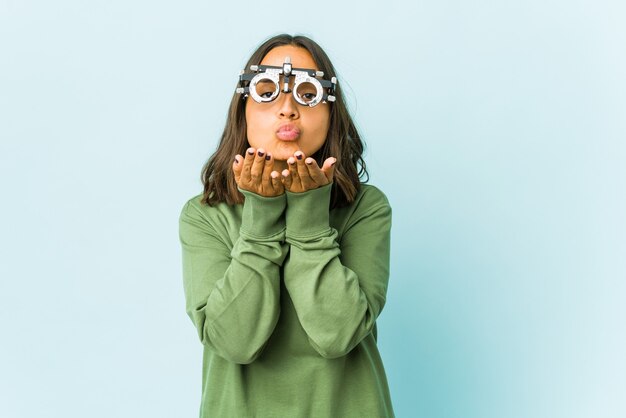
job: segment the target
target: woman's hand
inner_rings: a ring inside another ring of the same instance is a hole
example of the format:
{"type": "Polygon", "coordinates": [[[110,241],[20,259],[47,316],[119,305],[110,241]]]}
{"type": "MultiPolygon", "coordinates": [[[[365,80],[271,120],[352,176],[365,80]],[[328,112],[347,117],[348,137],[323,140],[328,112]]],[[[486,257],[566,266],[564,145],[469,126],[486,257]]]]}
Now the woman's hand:
{"type": "Polygon", "coordinates": [[[263,148],[256,149],[251,147],[247,150],[245,158],[237,154],[233,163],[233,169],[237,185],[243,190],[247,190],[266,197],[271,197],[280,195],[284,193],[284,187],[280,179],[280,175],[277,171],[273,171],[274,160],[271,154],[266,154],[263,148]]]}
{"type": "Polygon", "coordinates": [[[336,158],[330,157],[325,160],[321,170],[314,158],[306,157],[302,151],[296,151],[294,154],[295,158],[291,156],[287,161],[289,169],[282,170],[282,180],[285,188],[291,192],[303,192],[323,186],[333,181],[334,169],[334,165],[336,162],[336,158]]]}

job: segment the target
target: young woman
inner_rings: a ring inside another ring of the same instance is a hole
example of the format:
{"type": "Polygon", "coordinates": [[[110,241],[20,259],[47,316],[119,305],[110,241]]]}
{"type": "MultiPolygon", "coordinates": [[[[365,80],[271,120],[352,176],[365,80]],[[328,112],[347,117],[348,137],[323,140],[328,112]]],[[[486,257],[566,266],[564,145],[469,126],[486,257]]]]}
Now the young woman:
{"type": "Polygon", "coordinates": [[[188,200],[182,209],[179,222],[187,313],[193,322],[204,347],[200,417],[307,417],[394,417],[386,375],[377,346],[376,320],[385,304],[389,276],[391,209],[384,192],[359,180],[367,174],[362,156],[364,146],[346,107],[333,65],[324,51],[312,40],[303,36],[278,35],[265,41],[250,57],[231,102],[226,125],[216,152],[209,159],[202,172],[204,192],[188,200]]]}

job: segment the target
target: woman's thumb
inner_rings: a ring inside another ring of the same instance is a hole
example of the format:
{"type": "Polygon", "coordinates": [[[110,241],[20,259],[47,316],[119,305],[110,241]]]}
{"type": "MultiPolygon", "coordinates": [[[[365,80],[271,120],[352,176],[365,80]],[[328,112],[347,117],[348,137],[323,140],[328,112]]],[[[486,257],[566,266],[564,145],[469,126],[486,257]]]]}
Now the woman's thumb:
{"type": "Polygon", "coordinates": [[[332,182],[334,177],[334,170],[337,159],[333,157],[328,157],[330,158],[326,159],[323,165],[322,170],[326,176],[329,182],[332,182]]]}
{"type": "Polygon", "coordinates": [[[240,177],[241,175],[242,165],[241,161],[244,159],[240,155],[236,155],[234,158],[233,167],[233,171],[235,176],[235,180],[238,185],[239,183],[240,177]]]}

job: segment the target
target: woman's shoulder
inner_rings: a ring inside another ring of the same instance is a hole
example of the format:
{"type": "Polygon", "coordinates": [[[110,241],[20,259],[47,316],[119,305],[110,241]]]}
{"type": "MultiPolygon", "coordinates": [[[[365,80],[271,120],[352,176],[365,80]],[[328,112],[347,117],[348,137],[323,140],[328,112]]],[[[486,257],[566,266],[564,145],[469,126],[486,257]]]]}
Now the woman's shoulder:
{"type": "MultiPolygon", "coordinates": [[[[331,214],[331,221],[333,226],[339,231],[340,237],[340,241],[345,245],[348,231],[352,229],[355,225],[360,225],[365,228],[373,228],[382,231],[390,225],[392,214],[392,208],[386,195],[380,187],[371,184],[361,183],[357,194],[354,201],[347,206],[333,210],[331,214]]],[[[351,239],[355,239],[353,235],[351,239]]]]}
{"type": "Polygon", "coordinates": [[[351,203],[346,206],[334,209],[332,216],[338,219],[343,219],[349,224],[363,218],[369,217],[375,214],[383,213],[387,216],[391,216],[391,205],[386,195],[380,187],[371,184],[361,183],[355,199],[351,203]]]}
{"type": "Polygon", "coordinates": [[[372,184],[365,183],[361,183],[360,188],[352,205],[369,207],[381,205],[386,206],[390,206],[389,200],[386,195],[381,188],[372,184]]]}
{"type": "Polygon", "coordinates": [[[224,203],[219,203],[213,206],[210,206],[203,202],[204,194],[200,193],[193,196],[186,200],[182,206],[180,216],[209,219],[218,216],[223,216],[224,212],[233,209],[224,203]]]}
{"type": "Polygon", "coordinates": [[[203,196],[202,192],[199,194],[195,195],[187,199],[182,206],[182,208],[181,212],[183,213],[187,213],[191,210],[197,210],[201,208],[201,200],[203,196]]]}
{"type": "Polygon", "coordinates": [[[205,204],[201,202],[204,195],[203,193],[200,193],[193,196],[186,200],[184,206],[191,206],[199,208],[203,206],[207,206],[205,204]]]}

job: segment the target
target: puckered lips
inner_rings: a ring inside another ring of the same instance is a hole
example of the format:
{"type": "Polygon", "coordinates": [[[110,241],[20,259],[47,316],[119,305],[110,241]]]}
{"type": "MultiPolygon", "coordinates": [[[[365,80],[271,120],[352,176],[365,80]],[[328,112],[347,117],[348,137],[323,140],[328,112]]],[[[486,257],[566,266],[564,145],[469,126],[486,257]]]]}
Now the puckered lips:
{"type": "Polygon", "coordinates": [[[300,131],[298,127],[291,123],[287,123],[279,126],[276,132],[276,136],[280,139],[284,141],[293,141],[297,139],[300,135],[300,131]]]}

